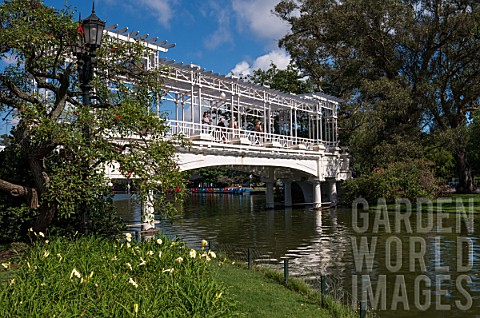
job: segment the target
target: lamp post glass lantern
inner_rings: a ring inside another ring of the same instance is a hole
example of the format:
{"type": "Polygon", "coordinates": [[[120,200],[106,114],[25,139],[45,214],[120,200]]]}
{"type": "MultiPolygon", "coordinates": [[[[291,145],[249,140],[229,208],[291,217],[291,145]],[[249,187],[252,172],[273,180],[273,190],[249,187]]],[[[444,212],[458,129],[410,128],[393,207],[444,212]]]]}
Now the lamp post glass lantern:
{"type": "MultiPolygon", "coordinates": [[[[92,88],[91,83],[93,76],[94,65],[96,64],[96,51],[101,45],[101,43],[106,22],[101,20],[96,16],[93,3],[91,15],[81,22],[81,27],[79,27],[80,34],[77,45],[75,48],[74,52],[78,59],[78,67],[80,87],[82,96],[82,103],[84,108],[86,108],[90,105],[91,99],[90,93],[92,88]]],[[[88,234],[88,207],[84,200],[81,205],[83,230],[84,234],[88,234]]],[[[88,123],[84,123],[83,132],[88,146],[90,142],[90,128],[88,123]]],[[[84,163],[83,182],[88,180],[89,163],[86,159],[84,163]]]]}
{"type": "Polygon", "coordinates": [[[105,26],[105,21],[100,20],[95,14],[94,5],[92,7],[92,11],[91,15],[82,21],[83,32],[85,43],[87,46],[94,50],[102,45],[101,43],[105,26]]]}

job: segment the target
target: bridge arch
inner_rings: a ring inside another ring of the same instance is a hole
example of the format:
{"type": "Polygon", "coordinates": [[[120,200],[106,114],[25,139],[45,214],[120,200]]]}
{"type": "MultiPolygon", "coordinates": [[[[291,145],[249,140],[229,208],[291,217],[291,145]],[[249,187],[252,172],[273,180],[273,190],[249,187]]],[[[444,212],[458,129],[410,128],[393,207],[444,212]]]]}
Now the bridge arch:
{"type": "Polygon", "coordinates": [[[273,177],[277,179],[287,178],[304,179],[317,177],[317,171],[313,165],[298,164],[289,160],[271,160],[267,159],[263,160],[253,157],[252,158],[246,157],[239,158],[224,156],[222,158],[218,158],[218,156],[202,156],[202,158],[194,158],[190,159],[185,157],[179,160],[179,167],[181,171],[187,171],[205,168],[223,167],[246,172],[252,172],[257,175],[266,178],[272,177],[271,174],[271,170],[273,170],[273,177]]]}

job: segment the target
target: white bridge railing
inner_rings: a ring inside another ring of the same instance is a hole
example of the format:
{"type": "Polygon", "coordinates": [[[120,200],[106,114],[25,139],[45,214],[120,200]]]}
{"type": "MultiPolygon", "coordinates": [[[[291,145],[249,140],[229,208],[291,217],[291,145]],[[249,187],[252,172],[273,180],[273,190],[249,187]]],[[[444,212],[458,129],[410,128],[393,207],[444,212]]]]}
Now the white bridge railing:
{"type": "Polygon", "coordinates": [[[328,148],[337,146],[336,142],[330,142],[299,137],[253,131],[236,128],[222,127],[218,126],[181,121],[169,120],[168,124],[170,127],[169,134],[180,134],[186,137],[197,138],[202,140],[206,140],[217,143],[236,144],[264,147],[290,148],[295,149],[295,148],[309,150],[314,150],[314,146],[322,145],[328,148]]]}

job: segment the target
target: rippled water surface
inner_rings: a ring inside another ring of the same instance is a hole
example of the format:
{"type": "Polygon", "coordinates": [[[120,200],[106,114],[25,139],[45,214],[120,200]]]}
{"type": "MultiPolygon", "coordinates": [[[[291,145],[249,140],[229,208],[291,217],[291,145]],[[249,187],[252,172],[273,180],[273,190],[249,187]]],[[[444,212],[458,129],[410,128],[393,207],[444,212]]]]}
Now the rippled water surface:
{"type": "MultiPolygon", "coordinates": [[[[380,317],[422,317],[426,318],[451,317],[480,317],[480,266],[479,262],[480,242],[480,219],[476,217],[465,220],[452,217],[441,217],[425,213],[419,218],[414,214],[405,220],[397,220],[394,213],[381,214],[362,212],[355,214],[349,209],[333,209],[320,211],[304,208],[265,210],[265,197],[261,195],[243,195],[199,194],[190,196],[182,208],[184,213],[172,222],[163,220],[157,225],[163,233],[171,237],[178,236],[195,248],[199,248],[201,239],[208,240],[228,251],[237,252],[236,257],[246,257],[246,248],[253,248],[255,261],[281,268],[283,262],[282,258],[288,256],[291,275],[309,277],[323,274],[333,277],[338,287],[354,295],[360,296],[362,283],[368,292],[369,285],[374,296],[377,291],[380,300],[376,307],[382,309],[377,311],[380,317]],[[362,241],[369,251],[374,251],[369,262],[354,253],[355,249],[362,251],[362,241]],[[424,228],[430,220],[433,224],[425,232],[419,229],[421,224],[424,228]],[[458,308],[471,307],[467,311],[458,308]],[[396,228],[396,220],[401,227],[396,228]],[[366,263],[372,266],[367,269],[366,263]]],[[[140,223],[140,210],[128,195],[117,195],[115,203],[119,209],[122,217],[129,223],[140,223]]]]}

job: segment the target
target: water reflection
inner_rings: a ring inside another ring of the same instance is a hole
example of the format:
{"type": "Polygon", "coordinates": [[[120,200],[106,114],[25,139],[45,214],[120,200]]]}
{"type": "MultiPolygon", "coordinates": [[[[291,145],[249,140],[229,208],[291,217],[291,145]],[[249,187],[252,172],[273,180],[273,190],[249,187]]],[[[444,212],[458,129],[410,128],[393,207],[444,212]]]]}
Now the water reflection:
{"type": "MultiPolygon", "coordinates": [[[[202,239],[238,248],[252,247],[273,266],[281,267],[281,257],[290,256],[290,271],[292,275],[312,276],[320,273],[333,276],[340,280],[344,289],[359,296],[362,288],[352,289],[352,283],[361,286],[363,282],[371,281],[372,295],[376,292],[386,300],[380,299],[377,308],[386,307],[378,312],[381,317],[480,317],[479,247],[480,243],[478,236],[480,221],[477,216],[471,222],[473,227],[468,232],[465,223],[458,229],[456,217],[435,217],[432,229],[426,233],[419,233],[420,223],[424,225],[432,220],[432,215],[424,213],[417,221],[416,215],[409,218],[412,230],[409,234],[404,221],[398,232],[395,226],[395,214],[390,213],[382,216],[390,220],[390,224],[383,222],[376,229],[375,222],[379,215],[370,212],[363,215],[367,220],[352,220],[352,211],[348,209],[335,209],[319,211],[304,209],[265,210],[265,197],[252,195],[241,196],[235,195],[204,194],[190,197],[183,206],[183,214],[172,221],[160,220],[158,226],[163,234],[171,237],[178,236],[195,248],[199,248],[202,239]],[[355,250],[361,251],[362,242],[366,243],[372,254],[371,262],[353,255],[355,250]],[[472,301],[471,309],[465,312],[459,309],[470,297],[472,301]],[[464,272],[459,271],[459,264],[468,265],[470,260],[471,268],[464,272]],[[363,225],[367,228],[364,232],[357,229],[363,225]],[[452,233],[442,233],[450,227],[452,233]],[[373,253],[373,242],[377,242],[373,253]],[[466,276],[472,282],[467,283],[466,276]]],[[[140,208],[127,196],[118,196],[115,202],[123,218],[129,223],[140,223],[140,208]]]]}

